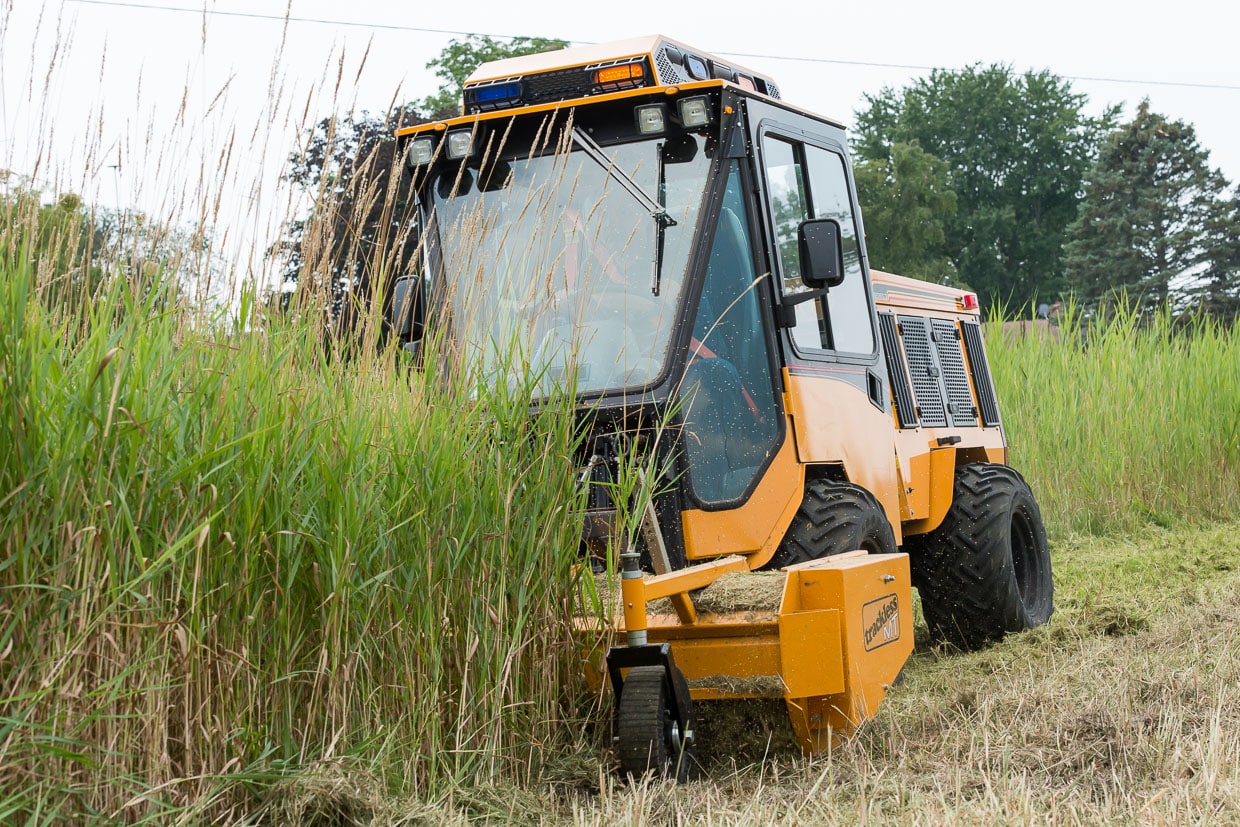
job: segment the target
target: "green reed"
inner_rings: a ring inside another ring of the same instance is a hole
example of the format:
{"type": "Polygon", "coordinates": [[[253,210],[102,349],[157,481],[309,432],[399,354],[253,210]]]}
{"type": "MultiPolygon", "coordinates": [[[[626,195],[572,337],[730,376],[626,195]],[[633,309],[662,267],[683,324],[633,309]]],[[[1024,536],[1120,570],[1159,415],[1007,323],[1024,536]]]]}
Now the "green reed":
{"type": "Polygon", "coordinates": [[[137,288],[118,280],[77,315],[48,309],[20,256],[5,259],[0,282],[0,821],[229,821],[254,811],[271,782],[317,761],[363,756],[398,789],[432,791],[466,779],[526,778],[541,758],[535,746],[562,738],[578,672],[567,653],[569,592],[578,539],[571,405],[553,400],[530,415],[533,385],[481,389],[411,368],[401,352],[343,359],[309,324],[259,324],[251,302],[234,322],[192,324],[158,284],[137,288]]]}
{"type": "Polygon", "coordinates": [[[1058,336],[1002,336],[992,327],[986,342],[1012,451],[1010,461],[1028,475],[1052,529],[1102,533],[1128,530],[1147,520],[1162,525],[1178,520],[1207,521],[1232,518],[1240,509],[1240,324],[1225,325],[1209,319],[1176,322],[1167,312],[1146,316],[1122,308],[1107,319],[1086,321],[1072,313],[1060,324],[1058,336]]]}

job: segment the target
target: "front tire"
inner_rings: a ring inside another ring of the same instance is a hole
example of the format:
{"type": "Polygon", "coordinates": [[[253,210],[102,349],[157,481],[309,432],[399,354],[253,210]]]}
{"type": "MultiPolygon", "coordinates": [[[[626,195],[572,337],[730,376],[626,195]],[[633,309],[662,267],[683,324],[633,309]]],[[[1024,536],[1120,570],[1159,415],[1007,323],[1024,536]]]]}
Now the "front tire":
{"type": "Polygon", "coordinates": [[[942,524],[927,536],[908,539],[914,584],[918,589],[931,638],[970,651],[979,649],[1011,632],[1019,632],[1045,624],[1053,611],[1053,587],[1048,542],[1039,509],[1027,482],[1014,469],[1002,465],[978,463],[962,466],[956,471],[952,504],[942,524]]]}
{"type": "Polygon", "coordinates": [[[776,553],[764,568],[773,569],[860,549],[872,553],[891,553],[897,550],[894,532],[881,505],[869,491],[854,484],[826,479],[815,479],[807,482],[803,502],[776,553]]]}
{"type": "MultiPolygon", "coordinates": [[[[617,734],[621,771],[637,780],[651,773],[660,778],[672,778],[681,783],[688,781],[690,758],[688,746],[690,734],[680,732],[668,695],[667,674],[663,666],[632,667],[624,682],[618,709],[617,734]]],[[[683,677],[677,669],[674,679],[683,682],[683,677]]]]}

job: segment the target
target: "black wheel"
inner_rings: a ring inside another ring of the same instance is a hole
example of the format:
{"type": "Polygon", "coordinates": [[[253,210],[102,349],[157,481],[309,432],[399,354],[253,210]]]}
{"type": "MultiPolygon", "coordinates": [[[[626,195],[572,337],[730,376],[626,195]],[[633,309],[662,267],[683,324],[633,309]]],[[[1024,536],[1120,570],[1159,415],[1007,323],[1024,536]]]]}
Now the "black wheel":
{"type": "MultiPolygon", "coordinates": [[[[680,783],[688,780],[690,760],[687,734],[682,733],[673,713],[669,699],[664,667],[660,666],[633,667],[624,682],[619,706],[617,730],[619,755],[622,772],[635,778],[640,778],[652,773],[661,778],[673,778],[680,783]]],[[[687,685],[677,669],[675,679],[680,681],[687,697],[687,685]]]]}
{"type": "Polygon", "coordinates": [[[808,480],[802,504],[779,548],[765,568],[773,569],[854,550],[862,549],[872,553],[888,553],[897,551],[894,532],[881,506],[873,495],[865,489],[850,483],[824,479],[808,480]]]}
{"type": "Polygon", "coordinates": [[[942,524],[931,534],[908,541],[914,585],[918,588],[931,637],[966,650],[976,650],[1011,633],[1045,624],[1053,610],[1053,586],[1048,545],[1040,512],[1029,486],[1017,471],[1006,466],[980,463],[962,466],[956,472],[952,504],[942,524]]]}

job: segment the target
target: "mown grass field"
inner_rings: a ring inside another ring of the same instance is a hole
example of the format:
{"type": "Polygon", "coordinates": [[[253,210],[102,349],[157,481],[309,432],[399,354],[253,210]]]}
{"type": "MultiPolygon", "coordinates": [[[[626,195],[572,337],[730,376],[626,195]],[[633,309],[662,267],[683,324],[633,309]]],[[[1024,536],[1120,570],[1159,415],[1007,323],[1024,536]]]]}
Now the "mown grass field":
{"type": "Polygon", "coordinates": [[[845,824],[1047,824],[1226,824],[1240,821],[1240,595],[1240,524],[1233,522],[1204,527],[1144,528],[1124,537],[1060,536],[1054,548],[1059,607],[1051,624],[970,656],[919,648],[907,667],[905,680],[867,730],[833,755],[807,760],[785,755],[737,767],[681,789],[657,785],[628,790],[608,780],[601,796],[577,796],[556,815],[574,823],[845,824]]]}

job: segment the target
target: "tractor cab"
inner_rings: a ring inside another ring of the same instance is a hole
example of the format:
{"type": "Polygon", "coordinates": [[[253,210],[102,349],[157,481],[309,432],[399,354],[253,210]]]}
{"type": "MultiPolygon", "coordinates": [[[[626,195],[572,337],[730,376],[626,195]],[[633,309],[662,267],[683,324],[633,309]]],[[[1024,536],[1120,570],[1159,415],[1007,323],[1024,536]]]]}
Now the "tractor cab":
{"type": "MultiPolygon", "coordinates": [[[[606,475],[618,422],[659,423],[671,406],[681,426],[679,445],[658,448],[675,454],[682,490],[659,500],[668,559],[654,564],[658,570],[721,554],[774,552],[771,534],[739,536],[721,548],[710,512],[735,512],[758,495],[762,523],[778,522],[797,507],[802,481],[793,452],[780,374],[796,347],[784,331],[820,350],[825,343],[863,353],[865,366],[877,365],[877,345],[839,125],[814,121],[828,148],[805,149],[798,135],[806,117],[780,105],[775,81],[661,36],[486,63],[466,82],[463,117],[403,130],[399,135],[420,203],[425,255],[418,280],[402,280],[395,312],[396,329],[416,336],[411,298],[417,294],[425,321],[448,328],[456,357],[502,381],[504,372],[536,377],[542,391],[568,389],[600,424],[592,474],[606,475]],[[770,181],[754,167],[755,141],[762,142],[774,174],[770,181]],[[807,200],[807,177],[827,179],[815,210],[807,200]],[[784,277],[773,278],[780,256],[786,261],[784,277]],[[684,511],[701,515],[686,531],[684,511]]],[[[875,410],[883,415],[882,383],[874,382],[875,410]]],[[[609,505],[596,496],[596,512],[609,505]]]]}

